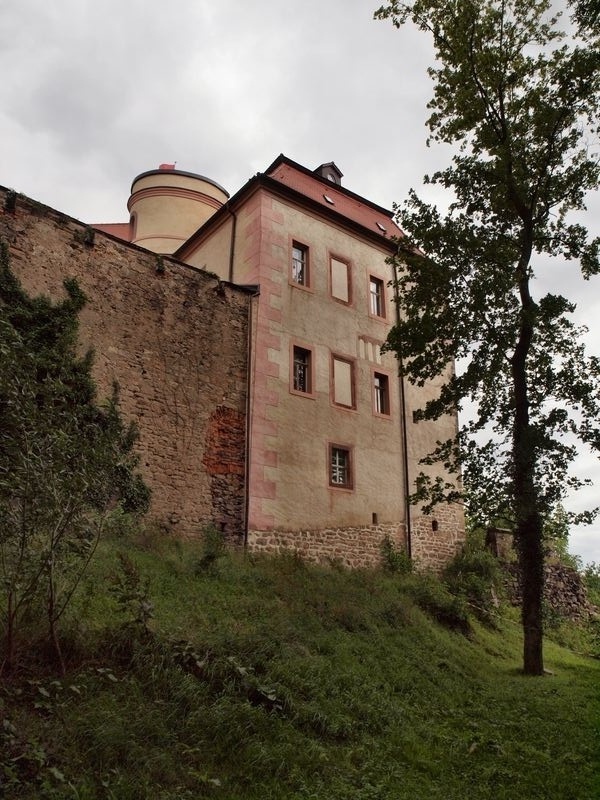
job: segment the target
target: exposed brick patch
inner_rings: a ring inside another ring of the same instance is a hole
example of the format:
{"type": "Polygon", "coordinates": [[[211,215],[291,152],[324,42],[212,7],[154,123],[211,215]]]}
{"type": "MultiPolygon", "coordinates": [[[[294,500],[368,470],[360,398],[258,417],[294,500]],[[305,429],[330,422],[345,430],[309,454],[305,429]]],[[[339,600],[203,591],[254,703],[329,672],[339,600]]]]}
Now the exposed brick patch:
{"type": "Polygon", "coordinates": [[[205,453],[202,462],[210,475],[234,474],[243,477],[245,470],[244,448],[245,428],[245,416],[236,409],[221,406],[214,411],[210,418],[207,431],[205,453]]]}
{"type": "Polygon", "coordinates": [[[211,416],[207,429],[205,450],[202,462],[210,477],[211,494],[215,523],[231,543],[240,544],[243,537],[243,508],[245,465],[245,415],[236,409],[222,406],[216,409],[211,416]]]}

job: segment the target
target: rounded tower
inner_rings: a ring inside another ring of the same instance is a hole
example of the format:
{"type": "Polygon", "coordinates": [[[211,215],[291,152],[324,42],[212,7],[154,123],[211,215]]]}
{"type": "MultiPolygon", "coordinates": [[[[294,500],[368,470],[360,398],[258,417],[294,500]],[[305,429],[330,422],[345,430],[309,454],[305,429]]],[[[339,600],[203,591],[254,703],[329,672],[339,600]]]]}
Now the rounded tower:
{"type": "Polygon", "coordinates": [[[130,241],[152,251],[162,254],[172,254],[210,217],[229,199],[229,193],[213,180],[200,175],[175,169],[175,165],[161,164],[158,169],[145,172],[137,176],[133,181],[127,206],[130,213],[130,241]]]}

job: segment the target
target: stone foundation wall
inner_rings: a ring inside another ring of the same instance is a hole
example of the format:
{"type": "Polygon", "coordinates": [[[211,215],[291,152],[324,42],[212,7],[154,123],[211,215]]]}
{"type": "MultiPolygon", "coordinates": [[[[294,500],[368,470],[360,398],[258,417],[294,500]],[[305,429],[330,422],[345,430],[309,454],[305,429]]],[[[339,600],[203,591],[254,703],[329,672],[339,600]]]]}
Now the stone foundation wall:
{"type": "MultiPolygon", "coordinates": [[[[598,609],[594,608],[589,602],[585,585],[582,576],[574,569],[564,564],[556,563],[546,563],[544,573],[544,600],[548,609],[560,616],[573,620],[585,619],[598,614],[598,609]]],[[[508,564],[504,564],[509,598],[513,605],[520,605],[522,597],[519,566],[515,562],[508,564]]]]}
{"type": "Polygon", "coordinates": [[[8,244],[13,270],[29,294],[44,294],[55,300],[64,298],[63,279],[75,277],[89,300],[80,315],[80,336],[82,351],[92,347],[95,354],[93,371],[100,399],[109,395],[114,380],[120,385],[121,411],[125,420],[136,422],[141,433],[138,448],[141,472],[153,491],[151,514],[161,527],[183,537],[197,535],[207,523],[214,523],[229,540],[242,542],[245,469],[245,426],[249,292],[219,281],[214,275],[153,254],[96,231],[92,239],[92,231],[78,221],[19,195],[14,210],[6,202],[7,191],[0,188],[0,235],[8,244]]]}
{"type": "Polygon", "coordinates": [[[295,552],[308,561],[320,563],[340,563],[349,568],[374,567],[381,564],[381,547],[383,539],[387,536],[397,550],[405,550],[406,544],[404,523],[397,524],[383,524],[365,527],[333,528],[318,530],[284,531],[279,530],[265,531],[250,531],[248,535],[248,549],[252,552],[263,552],[270,553],[295,552]]]}
{"type": "Polygon", "coordinates": [[[454,557],[464,544],[465,540],[464,511],[461,505],[439,505],[431,515],[413,517],[411,528],[412,536],[412,557],[417,567],[439,571],[454,557]]]}

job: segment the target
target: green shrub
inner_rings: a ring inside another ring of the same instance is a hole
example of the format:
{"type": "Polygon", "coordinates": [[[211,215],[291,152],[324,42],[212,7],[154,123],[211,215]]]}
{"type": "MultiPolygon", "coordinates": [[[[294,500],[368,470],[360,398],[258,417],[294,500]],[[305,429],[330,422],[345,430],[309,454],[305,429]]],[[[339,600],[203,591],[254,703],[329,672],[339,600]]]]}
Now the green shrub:
{"type": "Polygon", "coordinates": [[[592,562],[587,565],[583,571],[583,577],[590,602],[596,606],[600,606],[600,564],[592,562]]]}
{"type": "Polygon", "coordinates": [[[149,633],[149,624],[154,616],[154,607],[150,597],[150,583],[149,578],[143,578],[135,562],[125,553],[119,552],[117,556],[119,561],[119,570],[113,581],[113,585],[108,590],[116,599],[121,612],[125,615],[127,622],[146,634],[149,633]]]}
{"type": "Polygon", "coordinates": [[[140,516],[135,513],[124,511],[122,505],[118,504],[106,517],[104,523],[104,529],[105,535],[115,538],[125,539],[139,534],[141,523],[140,516]]]}
{"type": "Polygon", "coordinates": [[[196,569],[197,573],[214,571],[217,561],[227,554],[227,550],[223,535],[214,525],[207,525],[202,532],[202,548],[200,556],[197,560],[196,565],[196,569]]]}
{"type": "Polygon", "coordinates": [[[401,574],[408,574],[412,572],[413,566],[412,562],[408,554],[404,550],[400,550],[396,548],[387,534],[382,540],[380,549],[381,553],[382,565],[385,571],[401,574]]]}
{"type": "Polygon", "coordinates": [[[422,610],[442,625],[465,635],[470,633],[471,629],[465,604],[462,598],[454,595],[434,576],[426,574],[410,576],[403,582],[402,588],[422,610]]]}
{"type": "Polygon", "coordinates": [[[564,647],[568,648],[574,652],[600,659],[600,619],[596,618],[575,622],[563,617],[552,620],[551,624],[546,624],[545,633],[549,639],[564,647]]]}
{"type": "Polygon", "coordinates": [[[491,552],[482,547],[467,544],[444,569],[442,578],[449,591],[455,596],[461,598],[467,603],[477,618],[489,624],[493,622],[497,611],[499,590],[502,584],[500,567],[498,562],[491,552]]]}

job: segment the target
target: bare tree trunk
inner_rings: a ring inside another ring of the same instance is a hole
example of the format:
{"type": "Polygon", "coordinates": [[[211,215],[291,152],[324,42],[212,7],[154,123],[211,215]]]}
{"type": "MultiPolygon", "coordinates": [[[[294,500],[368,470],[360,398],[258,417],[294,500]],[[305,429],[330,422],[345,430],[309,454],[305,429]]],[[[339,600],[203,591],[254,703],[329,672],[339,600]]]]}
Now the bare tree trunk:
{"type": "Polygon", "coordinates": [[[515,411],[513,432],[514,494],[516,525],[516,537],[519,555],[522,586],[522,619],[524,639],[523,654],[523,670],[526,675],[542,675],[544,671],[543,658],[543,630],[542,617],[544,558],[542,543],[542,521],[539,511],[535,480],[535,467],[537,459],[535,433],[529,418],[529,394],[527,376],[527,360],[534,334],[536,306],[529,292],[528,264],[531,252],[530,232],[526,227],[522,257],[518,268],[521,311],[519,335],[512,360],[512,371],[515,411]]]}
{"type": "Polygon", "coordinates": [[[539,515],[535,515],[530,519],[526,521],[521,532],[517,529],[522,583],[522,620],[524,636],[523,651],[523,665],[524,673],[528,675],[542,675],[544,671],[543,656],[543,594],[544,578],[541,522],[539,515]]]}
{"type": "Polygon", "coordinates": [[[523,653],[523,668],[526,675],[540,675],[544,673],[542,642],[543,634],[542,605],[543,601],[544,561],[542,542],[542,520],[536,508],[532,465],[528,464],[531,458],[526,451],[532,448],[529,437],[515,434],[515,450],[521,450],[520,454],[515,453],[515,510],[517,519],[516,534],[522,585],[522,603],[521,612],[524,638],[523,653]]]}
{"type": "Polygon", "coordinates": [[[12,671],[14,660],[14,611],[13,604],[14,600],[12,591],[9,591],[7,601],[7,624],[5,638],[5,656],[0,666],[0,677],[5,671],[9,673],[12,671]]]}
{"type": "Polygon", "coordinates": [[[49,636],[55,650],[59,663],[62,675],[66,675],[66,668],[56,629],[56,597],[53,564],[54,566],[53,555],[51,555],[48,566],[48,601],[47,610],[49,629],[49,636]]]}

